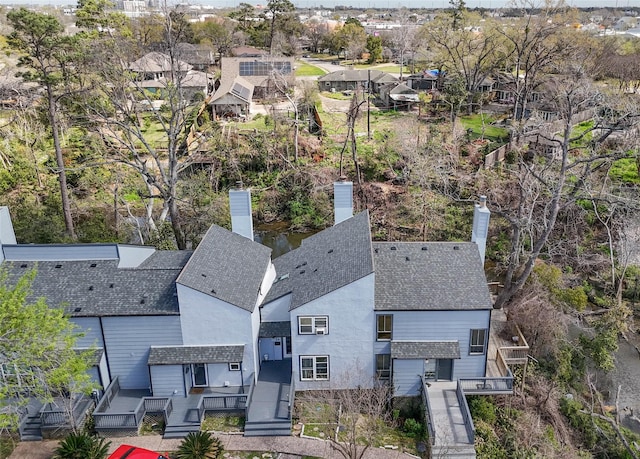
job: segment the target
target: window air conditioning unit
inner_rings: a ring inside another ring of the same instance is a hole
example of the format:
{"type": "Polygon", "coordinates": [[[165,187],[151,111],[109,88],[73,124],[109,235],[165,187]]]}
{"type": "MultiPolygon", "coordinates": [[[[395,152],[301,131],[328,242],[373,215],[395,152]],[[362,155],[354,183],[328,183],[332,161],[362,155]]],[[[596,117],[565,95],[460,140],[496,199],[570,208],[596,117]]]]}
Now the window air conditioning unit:
{"type": "Polygon", "coordinates": [[[317,328],[316,329],[316,334],[319,335],[323,335],[327,334],[326,330],[327,329],[323,327],[319,327],[317,328]]]}

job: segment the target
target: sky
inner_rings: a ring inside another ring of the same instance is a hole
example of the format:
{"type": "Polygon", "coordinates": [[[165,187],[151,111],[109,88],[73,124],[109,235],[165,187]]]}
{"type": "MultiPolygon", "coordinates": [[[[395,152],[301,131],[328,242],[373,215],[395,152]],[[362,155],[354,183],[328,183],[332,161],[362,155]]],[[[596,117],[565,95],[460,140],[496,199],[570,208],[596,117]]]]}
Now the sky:
{"type": "MultiPolygon", "coordinates": [[[[359,8],[393,8],[406,7],[413,8],[417,7],[424,8],[443,8],[449,6],[449,0],[294,0],[293,3],[300,8],[319,9],[321,5],[328,9],[338,5],[344,5],[359,8]]],[[[577,7],[611,7],[640,9],[640,0],[566,0],[567,4],[577,7]]],[[[217,7],[231,7],[236,6],[242,1],[253,4],[265,3],[269,0],[189,0],[184,3],[199,4],[217,7]]],[[[74,5],[76,1],[70,0],[0,0],[0,5],[15,4],[23,5],[28,4],[57,5],[74,5]]],[[[504,7],[509,4],[509,0],[466,0],[467,6],[471,8],[475,7],[494,8],[504,7]]]]}

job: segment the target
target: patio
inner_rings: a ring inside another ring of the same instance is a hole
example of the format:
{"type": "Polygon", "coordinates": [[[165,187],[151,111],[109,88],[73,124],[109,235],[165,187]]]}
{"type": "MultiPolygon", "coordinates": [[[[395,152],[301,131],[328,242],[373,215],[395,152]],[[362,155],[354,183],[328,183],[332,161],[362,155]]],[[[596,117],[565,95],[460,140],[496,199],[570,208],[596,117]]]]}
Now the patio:
{"type": "Polygon", "coordinates": [[[198,430],[205,413],[209,411],[244,411],[253,386],[235,386],[212,388],[203,388],[196,393],[192,393],[185,397],[153,397],[148,390],[132,390],[120,389],[117,376],[105,391],[104,395],[94,411],[95,426],[97,431],[104,435],[116,435],[123,434],[136,435],[147,413],[161,414],[167,430],[171,431],[177,426],[181,430],[198,430]]]}

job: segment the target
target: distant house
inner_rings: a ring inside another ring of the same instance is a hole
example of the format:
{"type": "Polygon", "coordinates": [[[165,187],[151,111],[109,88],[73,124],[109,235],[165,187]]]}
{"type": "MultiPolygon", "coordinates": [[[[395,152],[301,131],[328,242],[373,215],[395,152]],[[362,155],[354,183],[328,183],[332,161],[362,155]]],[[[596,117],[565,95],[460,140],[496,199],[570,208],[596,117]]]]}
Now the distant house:
{"type": "Polygon", "coordinates": [[[253,95],[254,86],[243,78],[238,76],[235,79],[226,81],[219,86],[211,98],[209,102],[214,117],[247,117],[250,112],[250,106],[253,95]]]}
{"type": "Polygon", "coordinates": [[[212,77],[204,72],[194,70],[192,65],[184,61],[177,59],[172,63],[170,56],[166,54],[157,52],[152,52],[145,55],[139,59],[129,64],[129,69],[136,73],[137,85],[152,92],[161,92],[168,87],[169,84],[176,84],[175,78],[178,80],[184,95],[184,99],[190,101],[199,98],[204,99],[212,77]]]}
{"type": "MultiPolygon", "coordinates": [[[[0,259],[11,280],[36,267],[33,296],[47,298],[49,305],[62,307],[84,334],[78,345],[97,349],[93,378],[101,388],[99,402],[93,414],[96,429],[104,435],[137,433],[146,412],[164,415],[167,437],[184,435],[199,428],[206,411],[243,411],[247,418],[244,435],[289,435],[291,431],[291,408],[296,392],[330,387],[346,389],[362,383],[343,378],[357,370],[362,378],[392,384],[395,396],[419,396],[424,381],[455,381],[463,377],[482,384],[486,372],[492,304],[483,268],[484,252],[490,213],[483,202],[475,207],[472,242],[372,242],[368,210],[353,215],[352,183],[335,183],[335,225],[305,239],[300,247],[272,260],[270,249],[254,241],[250,191],[230,190],[232,231],[216,226],[210,228],[194,251],[158,251],[154,248],[109,244],[16,245],[7,208],[0,208],[0,259]]],[[[42,418],[36,414],[22,420],[34,430],[42,418]]],[[[505,374],[501,384],[512,380],[505,374]]]]}
{"type": "Polygon", "coordinates": [[[199,45],[187,43],[180,43],[176,45],[176,53],[182,61],[184,61],[191,65],[194,70],[202,71],[204,72],[209,70],[212,66],[216,64],[216,58],[210,46],[204,45],[199,45]]]}
{"type": "Polygon", "coordinates": [[[290,57],[241,57],[222,58],[221,63],[221,69],[220,84],[218,89],[232,87],[237,77],[241,77],[245,81],[253,85],[252,99],[261,99],[280,96],[282,87],[292,87],[295,81],[294,68],[294,59],[290,57]]]}
{"type": "Polygon", "coordinates": [[[438,70],[427,70],[421,73],[409,75],[406,82],[407,86],[415,90],[428,91],[440,89],[443,82],[442,76],[438,70]]]}
{"type": "Polygon", "coordinates": [[[249,46],[240,46],[232,48],[231,53],[233,57],[244,58],[248,58],[265,57],[269,55],[269,52],[264,50],[249,46]]]}
{"type": "Polygon", "coordinates": [[[381,87],[379,90],[379,96],[385,106],[395,109],[408,108],[419,102],[418,92],[403,83],[398,83],[394,84],[392,83],[381,87]]]}
{"type": "Polygon", "coordinates": [[[372,70],[362,69],[346,69],[326,74],[318,78],[318,86],[321,91],[334,91],[341,92],[366,88],[370,79],[372,87],[372,93],[377,94],[380,87],[386,84],[399,82],[398,78],[388,73],[373,69],[372,70]]]}

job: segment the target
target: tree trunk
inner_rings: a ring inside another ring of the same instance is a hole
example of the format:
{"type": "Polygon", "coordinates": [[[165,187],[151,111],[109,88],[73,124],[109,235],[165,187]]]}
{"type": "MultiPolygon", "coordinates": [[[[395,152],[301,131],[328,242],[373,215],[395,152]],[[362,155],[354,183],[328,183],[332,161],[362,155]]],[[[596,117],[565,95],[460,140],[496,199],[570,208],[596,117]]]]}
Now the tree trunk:
{"type": "Polygon", "coordinates": [[[77,236],[75,232],[67,186],[65,166],[59,135],[59,129],[55,105],[56,103],[51,87],[48,84],[46,88],[48,103],[48,116],[51,126],[57,165],[63,213],[64,217],[66,232],[72,240],[77,240],[77,236]]]}

